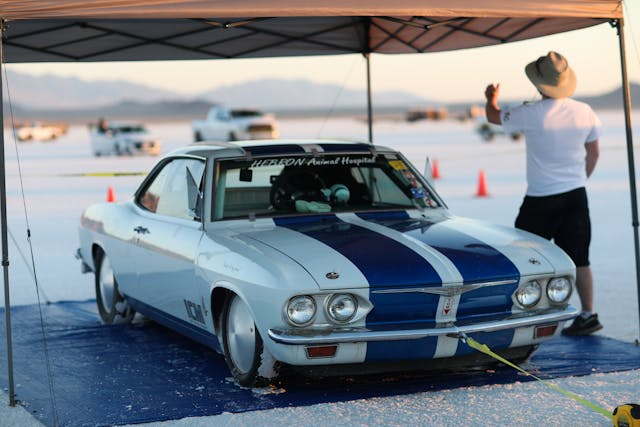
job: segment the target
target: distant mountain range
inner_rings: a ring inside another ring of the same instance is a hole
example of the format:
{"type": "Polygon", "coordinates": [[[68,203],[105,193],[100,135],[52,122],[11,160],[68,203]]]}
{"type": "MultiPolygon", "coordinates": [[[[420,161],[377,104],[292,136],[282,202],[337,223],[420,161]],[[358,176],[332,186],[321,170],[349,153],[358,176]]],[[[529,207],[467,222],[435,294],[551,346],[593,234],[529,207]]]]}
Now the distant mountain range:
{"type": "MultiPolygon", "coordinates": [[[[212,104],[222,104],[234,107],[249,107],[262,109],[281,115],[294,115],[358,114],[366,114],[366,90],[342,89],[339,85],[315,83],[307,80],[264,79],[214,88],[192,97],[167,90],[123,80],[86,81],[75,77],[63,77],[50,74],[37,77],[8,70],[7,79],[10,90],[4,94],[5,116],[9,110],[6,104],[11,100],[12,112],[16,120],[42,120],[87,121],[102,116],[112,119],[133,118],[141,120],[174,118],[179,120],[201,118],[212,104]]],[[[404,91],[373,91],[374,112],[403,112],[413,107],[446,107],[459,110],[474,104],[481,104],[483,100],[471,100],[467,103],[448,104],[426,99],[404,91]]],[[[618,89],[601,95],[582,99],[597,109],[622,108],[622,92],[618,89]]],[[[640,107],[640,85],[632,84],[632,105],[640,107]]]]}

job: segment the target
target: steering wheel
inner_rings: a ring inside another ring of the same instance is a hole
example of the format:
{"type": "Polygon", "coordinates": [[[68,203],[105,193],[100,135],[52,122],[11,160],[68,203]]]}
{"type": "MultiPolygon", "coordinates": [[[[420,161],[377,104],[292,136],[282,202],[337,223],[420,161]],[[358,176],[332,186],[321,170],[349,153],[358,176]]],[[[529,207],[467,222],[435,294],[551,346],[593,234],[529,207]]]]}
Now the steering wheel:
{"type": "Polygon", "coordinates": [[[323,201],[325,197],[322,191],[326,187],[323,179],[316,173],[310,170],[300,169],[294,169],[287,171],[283,171],[274,181],[270,193],[270,201],[272,206],[278,210],[295,210],[295,200],[316,201],[323,201]]]}

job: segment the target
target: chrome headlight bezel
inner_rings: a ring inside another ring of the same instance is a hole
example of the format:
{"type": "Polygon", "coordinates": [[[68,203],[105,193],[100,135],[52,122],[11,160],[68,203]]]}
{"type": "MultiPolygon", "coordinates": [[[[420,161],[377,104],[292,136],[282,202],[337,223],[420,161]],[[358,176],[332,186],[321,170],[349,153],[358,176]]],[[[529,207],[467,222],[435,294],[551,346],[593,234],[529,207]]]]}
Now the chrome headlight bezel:
{"type": "Polygon", "coordinates": [[[350,322],[355,317],[358,312],[358,300],[354,295],[347,293],[339,293],[331,296],[327,301],[325,309],[327,317],[331,322],[338,324],[344,324],[350,322]],[[339,310],[347,310],[341,314],[336,311],[339,310]],[[345,301],[349,306],[345,307],[345,301]]]}
{"type": "Polygon", "coordinates": [[[289,299],[284,308],[284,316],[287,322],[293,326],[298,327],[303,327],[312,323],[316,316],[317,308],[315,300],[312,296],[306,295],[298,295],[289,299]],[[301,312],[306,310],[306,314],[301,312]]]}
{"type": "Polygon", "coordinates": [[[546,287],[546,294],[548,299],[551,304],[559,305],[567,303],[570,298],[572,294],[573,289],[573,285],[570,279],[566,277],[556,277],[549,280],[546,287]],[[559,290],[561,298],[551,296],[556,294],[559,290]]]}
{"type": "Polygon", "coordinates": [[[520,286],[516,291],[514,295],[516,300],[519,305],[525,308],[530,308],[534,306],[540,302],[542,295],[542,287],[537,280],[532,280],[520,286]]]}

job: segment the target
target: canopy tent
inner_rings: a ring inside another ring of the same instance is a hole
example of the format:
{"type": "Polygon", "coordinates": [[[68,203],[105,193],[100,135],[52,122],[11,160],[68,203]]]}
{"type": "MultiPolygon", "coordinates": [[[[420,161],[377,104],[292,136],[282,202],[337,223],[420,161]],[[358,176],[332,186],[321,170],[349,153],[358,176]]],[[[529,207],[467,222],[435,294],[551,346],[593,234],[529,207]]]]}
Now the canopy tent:
{"type": "Polygon", "coordinates": [[[515,4],[501,0],[484,1],[472,7],[467,0],[349,1],[327,0],[305,3],[298,0],[271,1],[267,0],[245,0],[239,5],[238,0],[196,1],[173,0],[165,1],[134,0],[129,2],[98,0],[83,3],[71,0],[29,1],[6,0],[0,7],[0,16],[8,23],[4,34],[5,62],[114,61],[141,60],[238,58],[357,53],[420,53],[469,48],[522,40],[590,26],[622,17],[622,6],[619,0],[581,0],[565,1],[535,0],[515,4]]]}
{"type": "MultiPolygon", "coordinates": [[[[74,0],[3,0],[0,4],[0,17],[2,28],[1,63],[42,62],[75,62],[216,59],[361,53],[368,59],[370,53],[421,53],[472,48],[529,39],[610,22],[617,26],[619,33],[636,259],[636,272],[640,305],[640,280],[638,226],[629,91],[625,62],[622,0],[485,0],[481,2],[464,0],[327,0],[304,2],[297,0],[121,0],[78,1],[74,0]]],[[[5,165],[0,164],[0,186],[2,242],[9,365],[10,403],[14,404],[12,382],[6,207],[5,165]]],[[[369,65],[367,60],[369,136],[372,140],[369,65]]],[[[0,132],[0,161],[4,163],[4,138],[0,132]]]]}

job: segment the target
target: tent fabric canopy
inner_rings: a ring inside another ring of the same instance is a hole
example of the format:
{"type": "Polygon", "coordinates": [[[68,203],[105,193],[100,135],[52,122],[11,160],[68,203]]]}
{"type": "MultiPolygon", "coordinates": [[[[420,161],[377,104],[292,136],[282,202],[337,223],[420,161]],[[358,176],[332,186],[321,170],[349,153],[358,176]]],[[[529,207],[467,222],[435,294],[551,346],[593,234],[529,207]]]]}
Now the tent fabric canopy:
{"type": "Polygon", "coordinates": [[[0,6],[0,18],[6,21],[3,44],[5,63],[32,62],[72,62],[213,59],[364,53],[420,53],[472,48],[522,40],[588,27],[623,17],[621,0],[534,0],[525,2],[486,0],[479,3],[466,0],[401,0],[394,2],[375,0],[354,0],[345,5],[343,0],[321,0],[309,4],[296,0],[215,0],[163,0],[97,0],[85,2],[70,0],[5,0],[0,6]]]}

